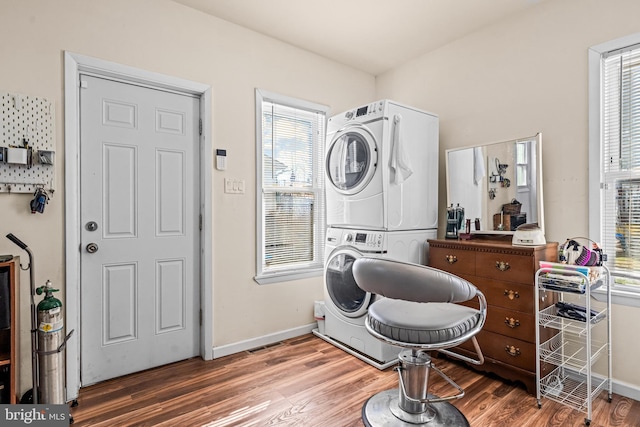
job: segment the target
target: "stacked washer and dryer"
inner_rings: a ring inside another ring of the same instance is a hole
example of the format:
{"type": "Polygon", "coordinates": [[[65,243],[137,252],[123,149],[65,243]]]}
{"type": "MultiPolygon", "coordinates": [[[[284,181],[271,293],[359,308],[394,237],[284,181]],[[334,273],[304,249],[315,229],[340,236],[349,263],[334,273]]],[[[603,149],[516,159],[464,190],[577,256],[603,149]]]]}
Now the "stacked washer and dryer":
{"type": "Polygon", "coordinates": [[[438,221],[438,119],[436,115],[388,100],[382,100],[350,110],[328,119],[325,156],[327,224],[324,279],[325,301],[325,333],[317,335],[359,358],[381,369],[396,363],[400,349],[373,338],[364,327],[368,306],[380,296],[361,291],[352,275],[352,266],[355,260],[362,256],[386,258],[417,263],[423,263],[424,245],[427,239],[436,237],[438,221]]]}

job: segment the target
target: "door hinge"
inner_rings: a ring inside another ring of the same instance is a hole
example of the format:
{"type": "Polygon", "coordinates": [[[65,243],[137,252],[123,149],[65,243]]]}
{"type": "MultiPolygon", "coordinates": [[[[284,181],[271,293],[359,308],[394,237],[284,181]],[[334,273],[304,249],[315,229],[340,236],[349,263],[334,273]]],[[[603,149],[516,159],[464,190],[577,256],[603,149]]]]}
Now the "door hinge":
{"type": "Polygon", "coordinates": [[[202,120],[200,117],[199,122],[199,135],[202,135],[202,120]]]}
{"type": "Polygon", "coordinates": [[[203,221],[202,214],[200,214],[199,217],[199,230],[202,231],[203,227],[203,221]]]}
{"type": "Polygon", "coordinates": [[[84,80],[80,80],[79,83],[79,87],[82,88],[86,88],[84,89],[88,88],[88,82],[84,80]]]}
{"type": "Polygon", "coordinates": [[[200,309],[199,314],[199,325],[202,326],[202,320],[203,316],[202,309],[200,309]]]}

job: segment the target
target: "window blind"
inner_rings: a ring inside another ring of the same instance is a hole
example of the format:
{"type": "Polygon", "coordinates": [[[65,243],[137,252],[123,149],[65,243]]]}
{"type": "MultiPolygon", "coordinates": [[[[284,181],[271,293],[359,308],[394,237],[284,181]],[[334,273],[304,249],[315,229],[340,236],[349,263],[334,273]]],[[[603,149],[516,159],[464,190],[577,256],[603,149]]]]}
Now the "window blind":
{"type": "Polygon", "coordinates": [[[262,271],[266,272],[284,269],[296,269],[308,267],[322,267],[325,222],[324,195],[323,151],[325,116],[323,112],[307,110],[264,100],[262,104],[262,149],[263,155],[262,182],[263,244],[262,271]]]}
{"type": "Polygon", "coordinates": [[[614,275],[616,284],[640,286],[640,48],[636,47],[608,55],[603,61],[602,78],[602,145],[601,149],[602,169],[601,243],[608,257],[608,265],[614,275]]]}

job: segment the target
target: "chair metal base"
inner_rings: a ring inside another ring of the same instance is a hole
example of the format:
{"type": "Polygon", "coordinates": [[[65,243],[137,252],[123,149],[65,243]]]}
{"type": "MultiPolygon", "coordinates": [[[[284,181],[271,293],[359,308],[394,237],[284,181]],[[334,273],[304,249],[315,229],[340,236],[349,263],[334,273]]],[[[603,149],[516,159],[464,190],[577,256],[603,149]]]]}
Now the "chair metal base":
{"type": "Polygon", "coordinates": [[[362,411],[362,419],[366,427],[380,427],[387,426],[410,427],[420,426],[431,427],[439,426],[460,427],[469,427],[469,424],[465,416],[454,406],[447,402],[441,402],[429,404],[430,408],[435,412],[435,416],[424,414],[412,414],[402,410],[398,407],[399,397],[399,389],[391,389],[376,394],[367,400],[363,406],[362,411]],[[393,413],[401,414],[401,419],[393,413]],[[433,419],[425,421],[428,417],[433,419]]]}

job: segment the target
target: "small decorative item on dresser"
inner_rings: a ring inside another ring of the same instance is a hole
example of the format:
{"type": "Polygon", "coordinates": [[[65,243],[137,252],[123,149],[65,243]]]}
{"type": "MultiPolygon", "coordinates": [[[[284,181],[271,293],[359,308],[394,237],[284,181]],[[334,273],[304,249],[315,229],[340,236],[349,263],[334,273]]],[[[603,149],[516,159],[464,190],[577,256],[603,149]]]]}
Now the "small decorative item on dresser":
{"type": "Polygon", "coordinates": [[[466,223],[465,232],[463,233],[459,233],[459,238],[462,240],[470,240],[471,238],[471,219],[466,219],[466,223]]]}
{"type": "Polygon", "coordinates": [[[520,246],[531,246],[544,245],[546,241],[544,234],[540,228],[535,224],[522,224],[516,229],[512,239],[512,244],[520,246]]]}

